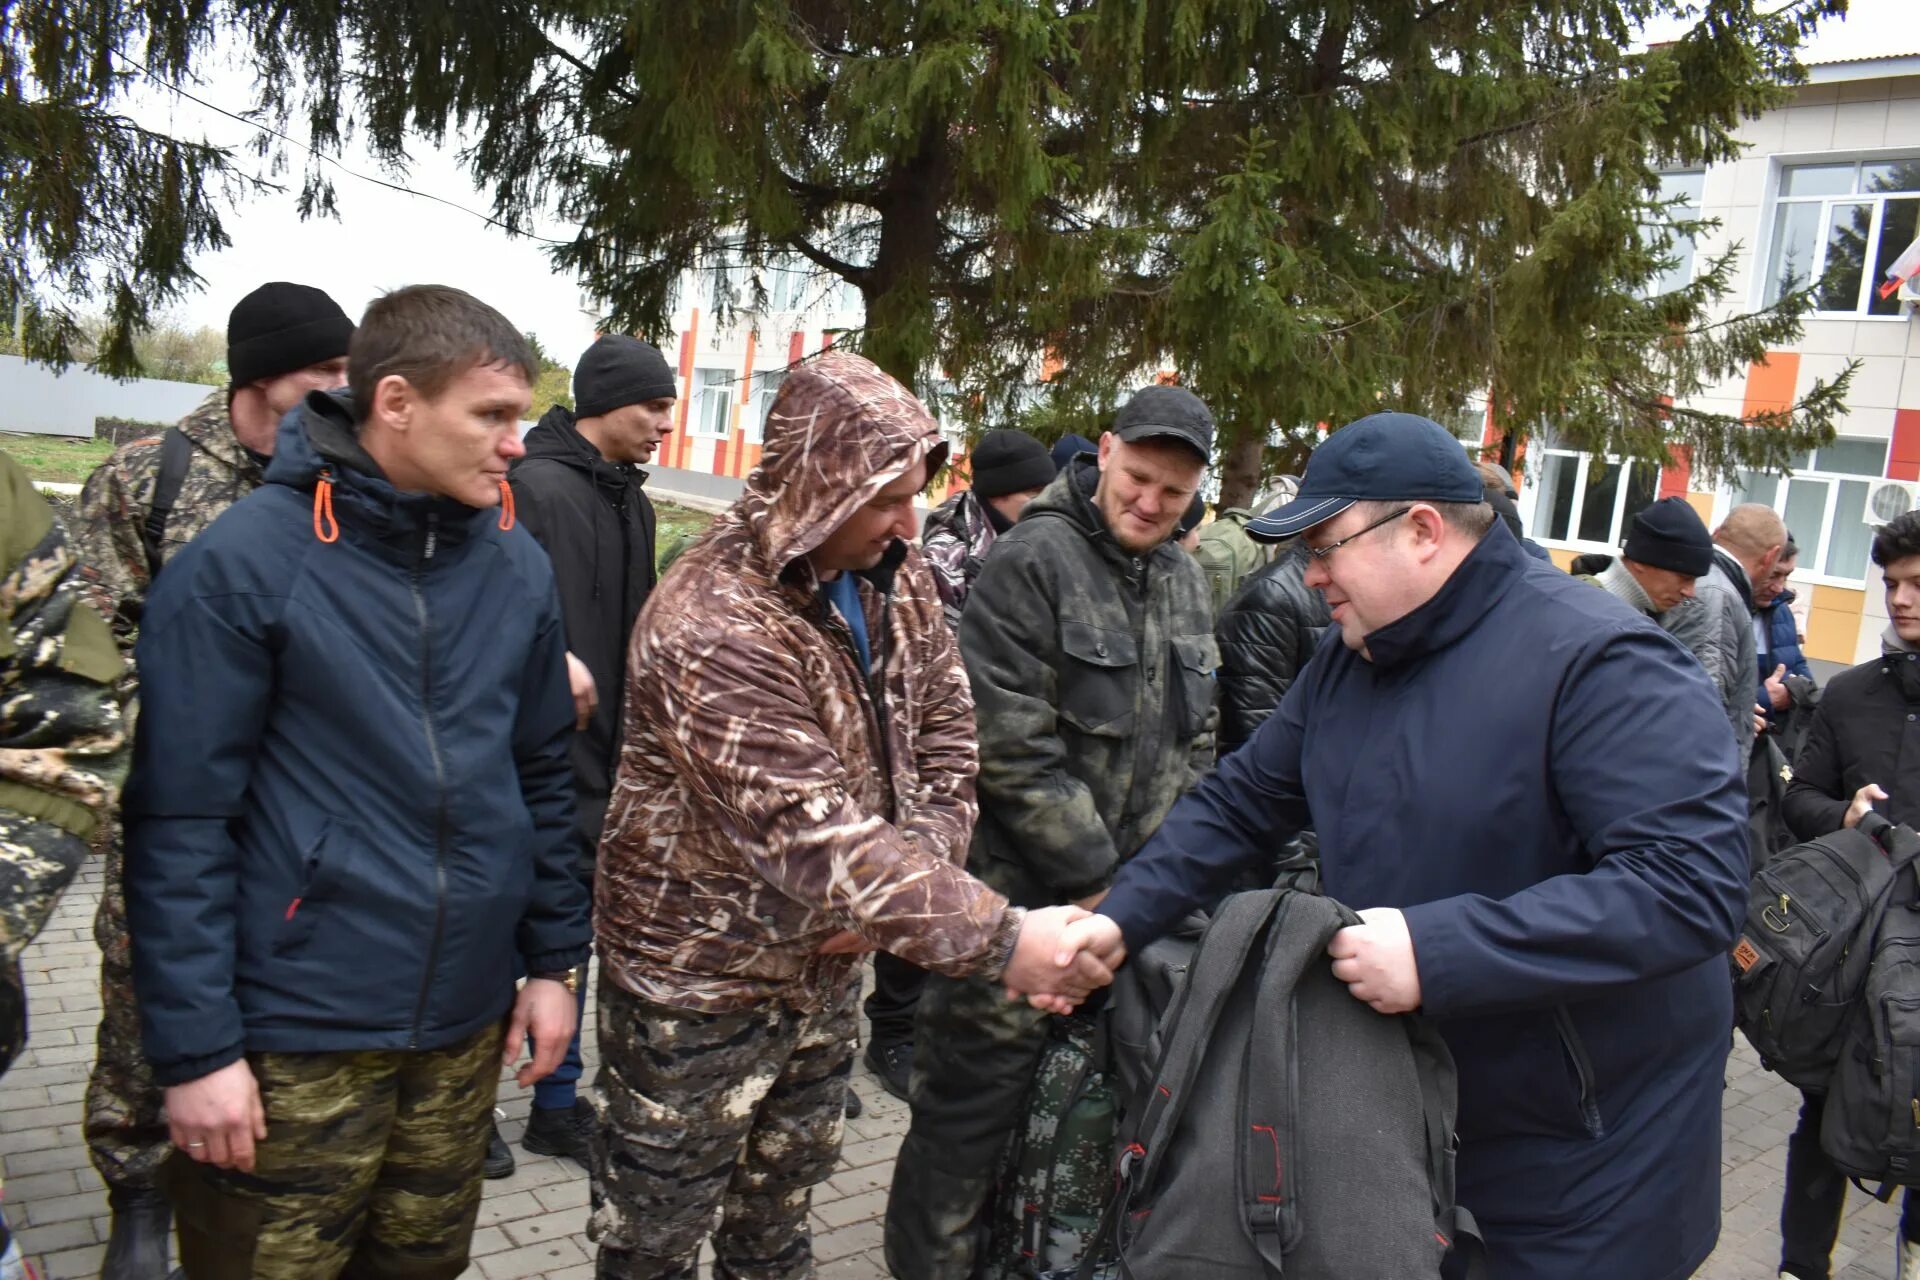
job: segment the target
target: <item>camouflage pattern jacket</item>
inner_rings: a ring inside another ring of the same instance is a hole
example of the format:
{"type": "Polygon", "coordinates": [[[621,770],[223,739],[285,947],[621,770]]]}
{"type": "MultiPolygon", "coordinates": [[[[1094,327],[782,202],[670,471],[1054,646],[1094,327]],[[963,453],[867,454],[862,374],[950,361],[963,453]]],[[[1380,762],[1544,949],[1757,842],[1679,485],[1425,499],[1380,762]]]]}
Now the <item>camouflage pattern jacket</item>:
{"type": "Polygon", "coordinates": [[[8,620],[0,638],[0,881],[0,1070],[13,1058],[24,1038],[24,1005],[17,968],[19,953],[36,935],[87,853],[86,841],[119,788],[127,762],[120,707],[113,689],[123,667],[105,622],[85,602],[66,535],[22,469],[8,456],[0,453],[0,601],[8,620]]]}
{"type": "Polygon", "coordinates": [[[625,737],[600,852],[595,925],[604,969],[622,988],[647,1001],[697,1012],[729,1012],[771,999],[816,1012],[844,991],[858,957],[818,955],[820,944],[846,928],[914,963],[948,973],[997,972],[1018,930],[1018,913],[958,866],[974,824],[975,728],[966,686],[930,574],[920,553],[896,541],[882,565],[858,575],[874,669],[863,676],[849,630],[825,601],[807,555],[881,489],[923,460],[936,468],[946,447],[922,404],[861,357],[831,354],[787,377],[768,418],[764,456],[741,499],[680,557],[649,599],[631,640],[625,737]]]}
{"type": "Polygon", "coordinates": [[[997,536],[980,499],[970,489],[954,494],[927,515],[922,534],[922,553],[932,573],[949,623],[956,629],[971,586],[997,536]]]}
{"type": "MultiPolygon", "coordinates": [[[[163,450],[159,435],[124,444],[88,478],[80,498],[73,530],[73,545],[95,606],[110,622],[122,651],[131,652],[152,580],[142,531],[151,507],[163,450]]],[[[166,525],[160,549],[162,566],[231,505],[263,484],[263,470],[235,435],[227,407],[225,389],[213,393],[177,425],[193,444],[192,459],[166,525]]]]}
{"type": "Polygon", "coordinates": [[[1136,557],[1113,540],[1091,498],[1099,475],[1093,461],[1079,458],[1027,507],[976,579],[959,636],[979,719],[981,819],[968,867],[1022,907],[1074,901],[1106,888],[1118,867],[1155,831],[1175,800],[1211,766],[1214,751],[1216,646],[1208,586],[1198,565],[1171,541],[1136,557]]]}

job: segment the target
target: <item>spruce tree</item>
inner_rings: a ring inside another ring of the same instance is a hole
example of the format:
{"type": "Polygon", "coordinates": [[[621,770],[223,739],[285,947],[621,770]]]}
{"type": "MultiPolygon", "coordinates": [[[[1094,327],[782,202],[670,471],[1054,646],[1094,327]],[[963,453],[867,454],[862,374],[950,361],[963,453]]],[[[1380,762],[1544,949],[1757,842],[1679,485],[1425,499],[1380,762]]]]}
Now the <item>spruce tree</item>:
{"type": "MultiPolygon", "coordinates": [[[[102,289],[125,326],[192,283],[192,255],[216,244],[232,156],[132,129],[118,105],[133,63],[178,81],[215,47],[246,50],[258,72],[260,117],[324,152],[337,148],[350,121],[379,158],[400,161],[415,141],[465,137],[468,167],[510,227],[543,210],[579,228],[552,256],[607,304],[611,323],[657,334],[695,267],[724,264],[723,312],[762,306],[771,267],[797,256],[826,284],[857,288],[867,320],[851,342],[968,419],[1091,433],[1140,378],[1170,368],[1213,406],[1222,426],[1223,499],[1238,502],[1331,425],[1387,404],[1452,418],[1484,391],[1511,445],[1544,425],[1571,446],[1663,461],[1682,446],[1702,476],[1779,463],[1833,433],[1847,379],[1818,384],[1788,410],[1751,422],[1689,406],[1698,393],[1797,335],[1805,294],[1756,315],[1730,315],[1731,252],[1716,255],[1685,288],[1655,292],[1684,238],[1706,230],[1660,198],[1660,173],[1734,159],[1739,122],[1784,99],[1803,35],[1843,0],[1219,0],[622,0],[437,0],[199,0],[164,7],[111,0],[18,0],[0,16],[0,144],[9,156],[0,210],[8,241],[0,304],[25,316],[28,350],[60,356],[59,299],[102,289]],[[1636,49],[1645,24],[1688,15],[1677,41],[1636,49]]],[[[325,173],[307,165],[304,207],[329,207],[325,173]]]]}

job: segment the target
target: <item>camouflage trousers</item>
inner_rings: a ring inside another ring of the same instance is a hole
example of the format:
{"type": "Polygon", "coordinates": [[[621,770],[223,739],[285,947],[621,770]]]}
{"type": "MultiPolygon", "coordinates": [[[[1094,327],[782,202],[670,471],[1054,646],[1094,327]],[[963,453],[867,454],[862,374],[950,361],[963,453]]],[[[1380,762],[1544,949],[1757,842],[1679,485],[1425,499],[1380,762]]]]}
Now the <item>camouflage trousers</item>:
{"type": "Polygon", "coordinates": [[[601,982],[598,1010],[601,1065],[596,1080],[590,1237],[599,1243],[597,1274],[603,1280],[694,1280],[701,1243],[712,1234],[716,1280],[800,1280],[814,1276],[809,1218],[812,1188],[830,1175],[838,1158],[856,1027],[857,981],[828,1010],[808,1015],[776,1002],[738,1013],[713,1015],[685,1012],[642,1001],[610,981],[601,982]]]}
{"type": "Polygon", "coordinates": [[[464,1272],[482,1193],[482,1170],[501,1065],[503,1027],[497,1024],[443,1049],[421,1051],[249,1054],[265,1107],[269,1137],[256,1148],[256,1168],[251,1174],[222,1170],[176,1153],[162,1177],[178,1223],[181,1262],[189,1280],[319,1280],[346,1275],[358,1280],[451,1280],[464,1272]]]}
{"type": "Polygon", "coordinates": [[[1024,1121],[1027,1096],[1049,1035],[1048,1017],[1025,1003],[1009,1001],[996,981],[929,974],[917,1015],[910,1129],[896,1159],[884,1230],[885,1256],[892,1275],[908,1280],[969,1280],[985,1265],[984,1252],[990,1229],[989,1210],[1009,1139],[1024,1121]]]}
{"type": "Polygon", "coordinates": [[[157,1188],[160,1168],[172,1152],[163,1109],[164,1092],[154,1080],[142,1048],[138,1012],[133,986],[131,953],[124,892],[124,843],[122,826],[117,810],[102,824],[94,842],[104,857],[104,882],[93,930],[101,952],[101,1018],[96,1035],[96,1053],[85,1096],[83,1132],[94,1166],[109,1188],[136,1191],[157,1188]]]}

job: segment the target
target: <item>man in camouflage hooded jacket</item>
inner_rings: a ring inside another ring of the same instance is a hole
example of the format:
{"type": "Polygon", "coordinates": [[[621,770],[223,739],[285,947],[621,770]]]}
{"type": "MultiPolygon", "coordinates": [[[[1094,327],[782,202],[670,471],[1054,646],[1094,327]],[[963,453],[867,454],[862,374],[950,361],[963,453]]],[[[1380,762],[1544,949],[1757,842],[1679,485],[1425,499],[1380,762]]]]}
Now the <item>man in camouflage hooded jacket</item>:
{"type": "Polygon", "coordinates": [[[911,545],[914,500],[947,448],[923,405],[868,360],[838,352],[789,374],[769,415],[764,455],[742,498],[679,560],[650,597],[631,642],[625,736],[600,853],[595,926],[603,966],[599,1009],[600,1053],[590,1235],[599,1242],[599,1275],[622,1280],[690,1279],[717,1212],[717,1274],[777,1278],[812,1276],[809,1195],[837,1159],[854,1029],[857,954],[877,946],[937,972],[984,974],[1022,991],[1085,988],[1105,975],[1053,969],[1054,937],[1074,911],[1021,912],[958,866],[974,824],[975,731],[967,686],[926,565],[911,545]]]}
{"type": "MultiPolygon", "coordinates": [[[[246,295],[230,313],[227,337],[230,386],[216,390],[169,432],[127,443],[94,471],[83,488],[73,526],[73,546],[93,604],[110,622],[123,655],[130,659],[155,573],[236,502],[262,485],[279,420],[309,392],[344,385],[352,322],[327,294],[309,286],[273,281],[246,295]],[[152,519],[172,432],[188,444],[173,503],[160,520],[152,519]]],[[[105,853],[105,877],[93,928],[102,953],[102,1014],[85,1103],[84,1132],[93,1164],[107,1186],[115,1220],[102,1280],[155,1280],[164,1275],[168,1212],[157,1185],[158,1170],[172,1149],[162,1114],[162,1096],[141,1049],[123,886],[124,837],[118,811],[110,810],[94,840],[105,853]]],[[[132,697],[133,677],[122,692],[132,697]]]]}

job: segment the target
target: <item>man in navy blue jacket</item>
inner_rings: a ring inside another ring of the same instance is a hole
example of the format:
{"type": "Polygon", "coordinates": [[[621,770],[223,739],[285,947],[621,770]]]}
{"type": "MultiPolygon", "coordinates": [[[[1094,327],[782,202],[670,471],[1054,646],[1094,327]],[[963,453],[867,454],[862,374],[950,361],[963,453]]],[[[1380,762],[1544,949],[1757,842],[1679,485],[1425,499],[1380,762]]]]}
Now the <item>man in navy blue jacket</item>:
{"type": "Polygon", "coordinates": [[[495,1087],[530,1031],[537,1050],[521,1084],[551,1072],[574,1032],[574,989],[591,939],[567,756],[574,722],[558,599],[547,558],[501,504],[536,366],[523,338],[501,314],[456,289],[401,289],[370,306],[351,344],[350,393],[314,393],[284,420],[266,481],[175,556],[151,593],[137,647],[143,699],[127,802],[127,894],[144,1048],[163,1086],[175,1154],[164,1175],[189,1276],[303,1280],[348,1274],[450,1279],[465,1270],[495,1087]]]}
{"type": "Polygon", "coordinates": [[[1336,626],[1275,713],[1184,800],[1116,879],[1098,914],[1069,929],[1111,962],[1146,944],[1310,822],[1319,835],[1326,892],[1363,911],[1328,949],[1353,994],[1384,1014],[1423,1009],[1441,1028],[1459,1068],[1459,1201],[1479,1218],[1500,1280],[1683,1280],[1708,1256],[1718,1235],[1721,1097],[1731,1015],[1726,956],[1744,907],[1747,878],[1746,803],[1724,717],[1698,662],[1654,624],[1615,599],[1528,557],[1481,499],[1481,483],[1456,440],[1428,419],[1389,412],[1344,427],[1313,453],[1297,500],[1254,523],[1273,535],[1301,534],[1314,559],[1306,583],[1326,594],[1336,626]]]}

